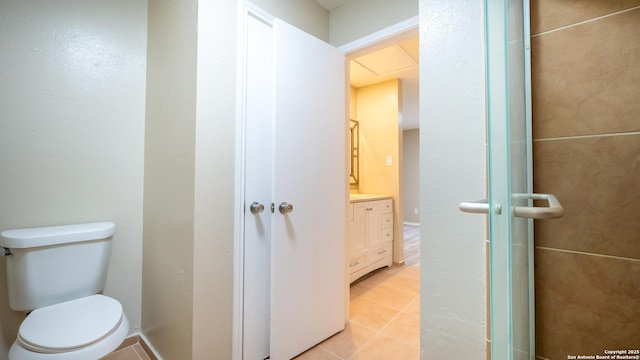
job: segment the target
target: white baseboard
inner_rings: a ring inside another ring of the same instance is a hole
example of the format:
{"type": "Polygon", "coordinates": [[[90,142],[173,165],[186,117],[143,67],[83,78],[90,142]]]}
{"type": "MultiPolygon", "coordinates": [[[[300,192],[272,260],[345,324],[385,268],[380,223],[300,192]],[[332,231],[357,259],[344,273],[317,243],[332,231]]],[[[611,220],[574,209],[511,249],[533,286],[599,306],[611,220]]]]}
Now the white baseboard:
{"type": "Polygon", "coordinates": [[[140,337],[148,348],[158,360],[163,360],[162,357],[160,357],[158,353],[155,349],[152,344],[144,334],[140,332],[141,333],[136,333],[132,335],[135,335],[140,336],[140,337]]]}
{"type": "Polygon", "coordinates": [[[404,226],[405,225],[420,226],[420,223],[408,222],[403,222],[404,226]]]}

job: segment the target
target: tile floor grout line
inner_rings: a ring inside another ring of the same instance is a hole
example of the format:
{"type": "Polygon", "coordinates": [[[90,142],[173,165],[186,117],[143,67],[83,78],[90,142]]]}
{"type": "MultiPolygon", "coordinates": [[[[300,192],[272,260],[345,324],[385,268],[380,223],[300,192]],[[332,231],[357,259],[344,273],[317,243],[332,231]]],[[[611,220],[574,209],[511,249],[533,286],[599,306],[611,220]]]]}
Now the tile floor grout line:
{"type": "MultiPolygon", "coordinates": [[[[379,335],[383,335],[393,339],[399,341],[404,344],[410,346],[414,347],[416,345],[410,344],[403,340],[388,334],[383,333],[384,329],[385,329],[397,318],[418,298],[420,294],[418,294],[406,305],[393,317],[387,322],[373,335],[352,354],[347,360],[353,359],[356,354],[367,346],[375,337],[379,335]]],[[[403,269],[382,282],[375,287],[367,291],[367,293],[388,281],[407,269],[403,269]]],[[[387,305],[382,304],[372,300],[368,300],[368,301],[391,308],[387,305]]],[[[366,326],[362,325],[356,321],[357,324],[373,330],[376,330],[366,326]]],[[[393,289],[403,291],[396,288],[390,287],[393,289]]],[[[416,316],[411,314],[407,313],[407,315],[416,316]]],[[[361,297],[365,295],[366,293],[359,296],[361,297]]],[[[393,308],[391,309],[398,310],[393,308]]]]}
{"type": "MultiPolygon", "coordinates": [[[[420,294],[414,294],[411,292],[406,291],[399,289],[391,287],[388,287],[394,291],[402,291],[403,293],[411,295],[412,297],[408,304],[412,303],[416,298],[420,296],[420,294]]],[[[374,299],[363,299],[386,307],[392,308],[391,309],[403,311],[408,305],[405,305],[402,309],[398,309],[378,301],[374,299]]],[[[357,298],[362,297],[366,295],[366,293],[357,298]]]]}
{"type": "MultiPolygon", "coordinates": [[[[406,306],[405,306],[390,320],[380,329],[379,333],[381,333],[396,319],[414,302],[419,295],[418,293],[406,306]]],[[[416,345],[409,344],[404,341],[403,340],[387,334],[383,334],[409,345],[415,346],[416,345]]],[[[412,314],[406,313],[407,315],[414,316],[416,316],[412,314]]]]}
{"type": "MultiPolygon", "coordinates": [[[[144,359],[140,353],[139,353],[138,349],[134,346],[133,349],[137,356],[138,356],[138,360],[144,360],[144,359]]],[[[148,356],[145,352],[145,355],[148,359],[148,356]]]]}
{"type": "Polygon", "coordinates": [[[320,344],[321,345],[317,345],[325,351],[329,353],[334,356],[340,360],[346,360],[343,357],[337,354],[336,354],[330,350],[326,348],[320,344]]]}
{"type": "MultiPolygon", "coordinates": [[[[365,326],[366,327],[375,331],[376,331],[370,338],[355,350],[353,354],[351,354],[347,360],[349,360],[353,359],[355,355],[367,346],[376,336],[380,334],[381,330],[382,329],[378,330],[365,326]]],[[[383,284],[385,282],[389,280],[395,276],[396,274],[393,275],[379,284],[366,292],[365,294],[383,284]]],[[[357,324],[361,325],[363,324],[361,324],[356,321],[357,324]]],[[[359,297],[362,297],[364,294],[363,294],[359,297]]],[[[350,320],[350,322],[352,321],[354,320],[350,320]]]]}
{"type": "MultiPolygon", "coordinates": [[[[339,359],[346,360],[353,360],[369,345],[376,336],[381,335],[387,336],[407,346],[414,347],[415,349],[415,346],[395,337],[382,333],[382,330],[388,326],[392,321],[403,313],[408,315],[417,316],[406,311],[412,304],[420,298],[420,293],[414,295],[412,299],[389,321],[379,330],[350,319],[348,323],[353,324],[372,331],[373,333],[369,339],[355,349],[353,353],[346,357],[342,357],[330,351],[322,345],[317,345],[325,351],[335,356],[339,359]]],[[[372,287],[362,291],[358,296],[351,297],[349,302],[351,304],[360,299],[371,291],[383,285],[398,275],[404,272],[411,267],[421,268],[419,263],[410,265],[404,264],[405,268],[398,271],[386,279],[376,284],[372,287]]],[[[407,292],[403,289],[398,289],[395,287],[388,287],[394,291],[400,291],[407,292]]],[[[389,306],[373,300],[364,299],[380,305],[389,306]]],[[[415,280],[412,276],[407,278],[415,280]]],[[[419,276],[417,280],[419,281],[419,276]]],[[[398,309],[392,308],[394,310],[398,309]]]]}

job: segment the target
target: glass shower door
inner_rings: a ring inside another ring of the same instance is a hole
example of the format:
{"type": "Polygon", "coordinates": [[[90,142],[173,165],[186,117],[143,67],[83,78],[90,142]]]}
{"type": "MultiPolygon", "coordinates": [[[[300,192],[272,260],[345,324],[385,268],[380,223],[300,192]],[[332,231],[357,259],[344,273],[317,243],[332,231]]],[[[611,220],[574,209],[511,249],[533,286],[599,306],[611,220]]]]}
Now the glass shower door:
{"type": "Polygon", "coordinates": [[[532,189],[531,172],[531,148],[528,59],[529,55],[528,1],[516,0],[485,0],[486,18],[488,116],[488,160],[490,248],[490,304],[491,354],[494,359],[535,359],[535,337],[532,218],[516,217],[514,207],[529,207],[532,189]]]}
{"type": "Polygon", "coordinates": [[[532,165],[530,87],[529,0],[485,0],[487,89],[488,199],[474,202],[463,202],[458,206],[462,211],[489,214],[490,258],[490,271],[489,284],[491,357],[498,360],[525,359],[535,360],[535,338],[533,236],[533,219],[549,219],[561,217],[565,212],[553,194],[532,194],[532,165]],[[533,207],[533,200],[546,200],[548,207],[533,207]]]}

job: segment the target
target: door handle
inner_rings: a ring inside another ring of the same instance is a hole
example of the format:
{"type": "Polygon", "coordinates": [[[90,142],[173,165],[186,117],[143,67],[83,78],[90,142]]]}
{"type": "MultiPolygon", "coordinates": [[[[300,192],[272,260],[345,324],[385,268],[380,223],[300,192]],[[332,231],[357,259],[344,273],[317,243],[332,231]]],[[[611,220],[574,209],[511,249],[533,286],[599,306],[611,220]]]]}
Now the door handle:
{"type": "Polygon", "coordinates": [[[482,199],[474,201],[466,202],[461,202],[458,206],[460,210],[464,212],[473,213],[488,214],[489,208],[488,199],[482,199]]]}
{"type": "Polygon", "coordinates": [[[538,219],[550,219],[559,218],[564,215],[564,209],[561,204],[553,194],[541,194],[531,193],[529,194],[514,194],[513,197],[519,199],[545,200],[549,203],[547,207],[514,206],[514,216],[518,217],[538,219]]]}
{"type": "Polygon", "coordinates": [[[253,202],[250,206],[249,208],[251,213],[254,214],[258,214],[264,211],[264,205],[257,202],[253,202]]]}
{"type": "Polygon", "coordinates": [[[291,213],[293,210],[293,205],[289,204],[285,202],[283,202],[279,205],[279,209],[278,207],[280,213],[283,214],[291,213]]]}
{"type": "MultiPolygon", "coordinates": [[[[551,194],[538,194],[533,193],[529,194],[514,194],[513,199],[526,200],[530,199],[537,200],[547,200],[549,207],[513,206],[514,216],[518,217],[538,219],[552,219],[562,217],[564,214],[564,209],[555,196],[551,194]]],[[[471,213],[488,214],[489,208],[488,200],[486,199],[479,200],[468,202],[461,202],[458,206],[461,211],[471,213]]],[[[498,215],[500,210],[501,209],[496,208],[498,215]]]]}

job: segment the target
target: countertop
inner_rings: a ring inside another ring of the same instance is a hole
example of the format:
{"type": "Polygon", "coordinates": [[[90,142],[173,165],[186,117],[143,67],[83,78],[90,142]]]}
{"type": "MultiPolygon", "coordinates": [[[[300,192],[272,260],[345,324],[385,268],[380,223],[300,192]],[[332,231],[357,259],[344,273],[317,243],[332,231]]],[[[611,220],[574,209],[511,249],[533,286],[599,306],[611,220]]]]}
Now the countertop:
{"type": "Polygon", "coordinates": [[[371,194],[350,194],[349,197],[351,203],[358,202],[371,201],[376,200],[391,199],[392,197],[391,195],[371,194]]]}

